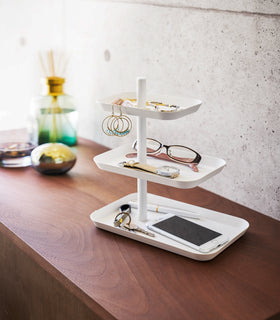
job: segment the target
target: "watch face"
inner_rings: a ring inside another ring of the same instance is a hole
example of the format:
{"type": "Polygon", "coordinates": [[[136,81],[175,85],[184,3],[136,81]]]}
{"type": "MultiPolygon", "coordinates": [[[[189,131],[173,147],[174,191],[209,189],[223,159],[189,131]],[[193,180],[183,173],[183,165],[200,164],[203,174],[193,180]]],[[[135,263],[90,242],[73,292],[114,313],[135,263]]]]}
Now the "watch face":
{"type": "Polygon", "coordinates": [[[180,171],[178,168],[170,166],[161,166],[163,167],[158,167],[157,169],[157,173],[160,175],[173,178],[177,177],[179,175],[180,171]]]}

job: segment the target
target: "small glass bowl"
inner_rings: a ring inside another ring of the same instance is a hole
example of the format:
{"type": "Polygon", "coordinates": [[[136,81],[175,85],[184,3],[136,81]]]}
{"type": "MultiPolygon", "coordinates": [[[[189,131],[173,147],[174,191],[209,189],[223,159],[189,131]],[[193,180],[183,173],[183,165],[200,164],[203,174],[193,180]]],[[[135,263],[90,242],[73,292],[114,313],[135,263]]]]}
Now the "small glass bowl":
{"type": "Polygon", "coordinates": [[[35,145],[29,142],[7,142],[5,143],[0,143],[0,166],[5,167],[23,167],[30,166],[31,164],[31,160],[30,155],[32,151],[35,147],[35,145]]]}

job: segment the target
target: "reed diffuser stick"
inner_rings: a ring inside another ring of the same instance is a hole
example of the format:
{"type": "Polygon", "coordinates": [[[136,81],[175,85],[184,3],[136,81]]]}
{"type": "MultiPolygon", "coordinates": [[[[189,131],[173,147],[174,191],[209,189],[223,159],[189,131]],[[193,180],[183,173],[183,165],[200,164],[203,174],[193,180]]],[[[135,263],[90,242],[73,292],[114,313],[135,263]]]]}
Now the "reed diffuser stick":
{"type": "Polygon", "coordinates": [[[60,52],[58,56],[56,67],[56,71],[58,75],[62,76],[64,74],[61,72],[63,59],[64,55],[63,52],[60,52]]]}
{"type": "Polygon", "coordinates": [[[64,65],[62,70],[62,74],[65,74],[68,64],[72,54],[69,54],[67,58],[65,60],[64,65]]]}
{"type": "Polygon", "coordinates": [[[45,77],[47,77],[48,73],[43,60],[42,56],[40,52],[38,52],[38,55],[41,67],[45,77]]]}
{"type": "Polygon", "coordinates": [[[50,50],[48,55],[49,61],[50,72],[51,76],[53,76],[54,78],[55,74],[54,59],[53,55],[53,51],[51,50],[50,50]]]}

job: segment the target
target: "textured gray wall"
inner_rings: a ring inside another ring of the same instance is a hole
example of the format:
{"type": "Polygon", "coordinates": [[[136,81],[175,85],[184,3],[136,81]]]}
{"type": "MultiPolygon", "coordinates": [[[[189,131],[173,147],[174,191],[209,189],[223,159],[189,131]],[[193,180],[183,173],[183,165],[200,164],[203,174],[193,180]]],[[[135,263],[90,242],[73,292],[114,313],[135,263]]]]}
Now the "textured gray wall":
{"type": "MultiPolygon", "coordinates": [[[[29,0],[29,11],[33,12],[33,26],[27,18],[24,27],[14,30],[20,23],[14,19],[13,30],[18,47],[14,59],[20,59],[24,51],[27,60],[26,65],[31,71],[27,78],[29,82],[23,85],[23,81],[18,80],[18,85],[25,88],[25,92],[20,91],[26,105],[30,94],[38,89],[38,74],[35,59],[28,58],[31,53],[48,45],[62,46],[73,53],[67,75],[67,91],[78,98],[80,114],[80,135],[112,147],[135,140],[136,129],[126,138],[109,138],[101,132],[101,123],[106,114],[95,103],[97,98],[123,91],[135,91],[136,76],[143,76],[147,78],[148,91],[176,95],[190,95],[202,100],[203,104],[197,113],[178,120],[164,121],[148,120],[148,135],[156,138],[167,144],[179,143],[193,147],[202,153],[224,158],[227,162],[226,168],[218,175],[200,186],[280,220],[280,160],[279,135],[280,31],[280,1],[194,1],[189,0],[103,1],[78,0],[62,1],[48,1],[38,6],[35,0],[29,0]],[[46,24],[50,16],[52,28],[47,29],[46,24]]],[[[1,9],[18,10],[7,2],[1,9]]],[[[29,14],[22,9],[21,16],[29,14]]],[[[10,71],[5,63],[6,74],[10,71]]],[[[7,44],[14,44],[10,38],[7,44]]]]}

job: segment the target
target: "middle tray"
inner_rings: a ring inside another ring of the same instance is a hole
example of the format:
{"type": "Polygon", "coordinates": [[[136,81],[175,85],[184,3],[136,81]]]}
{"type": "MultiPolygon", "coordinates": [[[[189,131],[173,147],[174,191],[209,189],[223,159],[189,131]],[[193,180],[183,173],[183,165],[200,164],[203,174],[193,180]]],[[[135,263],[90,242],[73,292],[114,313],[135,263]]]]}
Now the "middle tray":
{"type": "Polygon", "coordinates": [[[225,160],[205,155],[201,155],[202,159],[198,166],[199,172],[193,172],[188,166],[151,157],[147,157],[147,164],[157,167],[166,165],[177,166],[180,170],[180,174],[177,178],[173,179],[135,169],[127,168],[119,166],[119,162],[133,160],[130,158],[126,158],[126,154],[134,152],[130,144],[127,144],[94,157],[94,160],[99,168],[107,171],[145,180],[182,189],[193,188],[220,172],[226,164],[225,160]]]}

